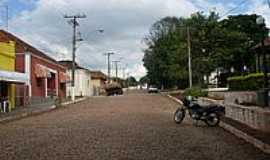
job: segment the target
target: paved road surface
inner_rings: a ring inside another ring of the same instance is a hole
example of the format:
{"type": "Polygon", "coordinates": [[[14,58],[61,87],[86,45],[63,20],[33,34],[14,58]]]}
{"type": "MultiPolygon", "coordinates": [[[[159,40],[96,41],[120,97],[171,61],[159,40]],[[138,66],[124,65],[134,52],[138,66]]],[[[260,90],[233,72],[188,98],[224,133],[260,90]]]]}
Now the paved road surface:
{"type": "Polygon", "coordinates": [[[220,128],[208,128],[202,124],[198,127],[193,126],[191,121],[187,118],[182,125],[177,125],[172,121],[173,113],[178,105],[172,101],[159,95],[135,94],[129,94],[124,96],[114,97],[92,98],[84,102],[41,115],[12,122],[4,125],[0,125],[0,160],[62,160],[67,159],[82,160],[86,159],[101,160],[160,160],[172,159],[180,160],[270,160],[270,155],[265,155],[257,149],[220,128]]]}

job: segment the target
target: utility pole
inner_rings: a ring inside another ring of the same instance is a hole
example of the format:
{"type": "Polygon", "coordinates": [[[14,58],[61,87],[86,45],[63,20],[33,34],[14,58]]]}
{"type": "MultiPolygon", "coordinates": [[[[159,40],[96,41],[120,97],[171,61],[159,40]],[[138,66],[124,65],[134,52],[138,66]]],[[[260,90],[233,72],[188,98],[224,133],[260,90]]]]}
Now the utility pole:
{"type": "Polygon", "coordinates": [[[122,70],[123,74],[122,72],[123,75],[123,79],[127,78],[126,77],[126,72],[127,64],[124,66],[123,66],[122,70]]]}
{"type": "Polygon", "coordinates": [[[192,85],[192,73],[191,58],[191,46],[190,33],[190,29],[187,25],[187,38],[188,52],[188,61],[189,75],[189,86],[191,89],[192,85]]]}
{"type": "Polygon", "coordinates": [[[104,54],[106,56],[107,56],[108,72],[107,70],[108,74],[107,80],[109,84],[111,81],[111,77],[110,79],[111,75],[110,77],[111,71],[111,67],[110,56],[114,54],[113,52],[109,52],[104,54]]]}
{"type": "Polygon", "coordinates": [[[116,81],[118,77],[118,63],[121,61],[117,60],[119,61],[113,61],[111,62],[115,63],[115,67],[116,73],[115,71],[116,77],[116,81]]]}
{"type": "Polygon", "coordinates": [[[76,42],[78,41],[82,41],[82,39],[77,39],[76,30],[77,32],[77,26],[79,26],[79,24],[77,20],[78,19],[82,18],[86,18],[86,15],[75,15],[69,16],[65,15],[64,18],[68,19],[72,19],[68,22],[70,22],[71,25],[72,23],[73,31],[72,50],[72,85],[71,83],[72,89],[72,101],[75,101],[75,70],[76,66],[75,66],[76,50],[76,42]]]}

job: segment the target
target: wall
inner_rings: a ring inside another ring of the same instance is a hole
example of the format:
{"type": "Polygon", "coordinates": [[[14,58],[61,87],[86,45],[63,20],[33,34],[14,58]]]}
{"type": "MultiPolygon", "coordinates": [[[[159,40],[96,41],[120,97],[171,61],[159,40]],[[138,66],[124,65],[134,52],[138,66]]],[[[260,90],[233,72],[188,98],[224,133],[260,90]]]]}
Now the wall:
{"type": "Polygon", "coordinates": [[[99,79],[93,79],[92,78],[91,83],[93,87],[93,95],[95,96],[99,96],[101,93],[101,80],[99,79]]]}
{"type": "MultiPolygon", "coordinates": [[[[0,42],[0,70],[9,71],[15,71],[15,43],[11,41],[9,42],[0,42]]],[[[8,95],[11,109],[15,107],[15,95],[16,89],[15,91],[15,86],[14,84],[10,84],[8,87],[8,95]]]]}
{"type": "MultiPolygon", "coordinates": [[[[76,69],[75,74],[75,96],[93,96],[93,88],[91,82],[91,76],[89,71],[85,69],[76,69]]],[[[71,83],[67,85],[67,96],[71,96],[72,92],[71,87],[71,83]]],[[[70,69],[68,72],[68,74],[71,78],[72,77],[72,73],[70,69]]]]}
{"type": "Polygon", "coordinates": [[[238,105],[242,103],[247,104],[255,104],[257,96],[256,92],[227,92],[225,95],[225,99],[224,104],[225,102],[225,107],[226,117],[227,117],[240,122],[247,125],[252,128],[266,132],[270,132],[270,109],[268,108],[264,108],[256,106],[249,105],[249,106],[242,105],[238,105]],[[234,103],[237,101],[239,104],[234,103]]]}
{"type": "Polygon", "coordinates": [[[21,73],[25,73],[25,67],[24,69],[25,65],[25,55],[23,54],[16,54],[15,65],[15,69],[16,71],[21,73]]]}
{"type": "Polygon", "coordinates": [[[259,107],[253,106],[246,107],[246,106],[234,104],[226,104],[226,117],[236,120],[253,128],[259,130],[270,133],[270,110],[268,109],[264,109],[259,107]]]}
{"type": "MultiPolygon", "coordinates": [[[[13,46],[14,55],[14,57],[16,52],[16,71],[19,72],[26,73],[30,76],[30,80],[27,84],[29,89],[28,94],[32,96],[44,96],[45,91],[44,88],[38,87],[37,86],[37,82],[34,74],[35,64],[39,63],[52,69],[57,71],[57,73],[61,72],[66,72],[66,68],[57,63],[54,59],[48,56],[47,55],[28,44],[24,42],[17,37],[13,35],[10,33],[4,31],[0,31],[0,40],[3,42],[9,42],[9,40],[12,40],[16,42],[15,49],[13,46]],[[28,63],[25,64],[25,61],[29,61],[30,67],[26,67],[28,63]],[[30,70],[28,69],[31,68],[30,70]]],[[[59,75],[58,73],[57,76],[58,81],[57,85],[58,89],[58,93],[60,97],[65,97],[66,91],[65,87],[61,88],[60,86],[59,75]]],[[[0,57],[0,64],[4,63],[1,61],[3,57],[0,57]]],[[[7,63],[11,63],[5,60],[4,62],[7,63]]],[[[15,63],[14,66],[12,67],[15,67],[15,63]]]]}
{"type": "Polygon", "coordinates": [[[233,103],[238,102],[240,104],[256,104],[257,97],[257,93],[256,92],[248,91],[237,91],[233,92],[226,92],[225,95],[225,103],[230,104],[228,103],[233,103]]]}
{"type": "MultiPolygon", "coordinates": [[[[45,97],[45,79],[43,78],[40,84],[40,86],[37,84],[39,83],[37,77],[36,79],[35,70],[35,66],[38,64],[40,64],[49,68],[53,70],[57,71],[57,76],[58,82],[57,86],[58,88],[58,92],[59,96],[63,98],[64,97],[66,96],[66,89],[65,87],[61,87],[60,84],[59,72],[66,72],[66,68],[62,66],[61,66],[55,62],[53,62],[47,59],[37,56],[33,53],[30,53],[31,57],[30,62],[31,62],[30,67],[31,68],[29,73],[30,75],[31,93],[33,97],[45,97]]],[[[25,56],[24,52],[22,53],[17,53],[16,56],[16,71],[21,72],[25,72],[25,56]]]]}
{"type": "Polygon", "coordinates": [[[0,68],[1,70],[10,71],[14,71],[15,69],[15,43],[11,41],[8,43],[0,42],[0,68]]]}
{"type": "Polygon", "coordinates": [[[31,78],[32,92],[32,96],[45,97],[45,84],[44,86],[45,81],[43,78],[41,86],[38,86],[38,79],[36,78],[35,71],[35,66],[38,64],[40,64],[56,71],[57,71],[57,75],[56,76],[58,80],[57,79],[58,84],[55,86],[58,87],[58,92],[60,97],[65,97],[65,92],[66,94],[65,88],[61,88],[60,85],[60,81],[59,74],[60,70],[61,72],[65,72],[66,71],[65,68],[61,67],[60,67],[56,64],[50,61],[43,58],[42,58],[35,56],[32,53],[31,60],[31,78]]]}
{"type": "Polygon", "coordinates": [[[208,92],[208,97],[214,99],[220,100],[224,100],[225,98],[225,96],[226,92],[208,92]]]}

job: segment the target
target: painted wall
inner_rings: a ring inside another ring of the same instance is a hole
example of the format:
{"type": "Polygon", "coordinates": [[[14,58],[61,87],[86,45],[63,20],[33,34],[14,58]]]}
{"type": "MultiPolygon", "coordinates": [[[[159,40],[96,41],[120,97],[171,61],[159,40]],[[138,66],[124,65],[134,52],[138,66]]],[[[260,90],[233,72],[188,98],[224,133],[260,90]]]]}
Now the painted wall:
{"type": "MultiPolygon", "coordinates": [[[[58,96],[64,98],[66,95],[66,89],[65,84],[60,84],[60,72],[66,72],[66,68],[60,65],[45,58],[41,57],[35,55],[35,53],[31,53],[29,52],[31,58],[30,59],[30,69],[28,75],[29,73],[30,78],[30,82],[31,88],[30,86],[31,92],[31,96],[34,97],[45,97],[45,79],[37,79],[35,73],[35,66],[39,64],[56,71],[57,72],[56,76],[57,82],[55,87],[59,88],[58,89],[58,96]]],[[[23,53],[16,53],[16,71],[21,72],[25,72],[26,70],[25,60],[27,59],[25,57],[26,55],[24,50],[23,53]]],[[[22,50],[18,47],[20,52],[22,52],[22,50]]]]}
{"type": "MultiPolygon", "coordinates": [[[[15,43],[11,41],[9,42],[0,42],[0,70],[9,71],[15,71],[15,43]]],[[[15,107],[15,95],[16,93],[15,86],[14,84],[10,84],[8,87],[8,95],[11,109],[15,107]]]]}
{"type": "MultiPolygon", "coordinates": [[[[91,84],[91,75],[89,71],[84,69],[77,69],[75,72],[75,96],[93,96],[93,88],[91,84]]],[[[67,96],[71,96],[72,91],[71,88],[71,83],[67,84],[67,96]]],[[[70,77],[72,77],[71,70],[70,70],[67,72],[70,77]]]]}
{"type": "Polygon", "coordinates": [[[1,70],[10,71],[14,71],[15,69],[15,43],[11,41],[9,43],[1,42],[0,43],[0,68],[1,70]]]}
{"type": "MultiPolygon", "coordinates": [[[[45,91],[44,89],[37,86],[37,80],[34,73],[35,66],[38,62],[39,63],[47,67],[57,71],[57,82],[56,86],[58,89],[58,95],[61,97],[65,97],[66,91],[66,90],[65,86],[61,87],[59,77],[59,72],[66,72],[66,68],[63,66],[59,64],[52,58],[28,44],[14,35],[5,31],[1,30],[0,33],[0,41],[3,42],[7,43],[11,40],[17,42],[13,47],[13,57],[16,56],[16,67],[15,65],[15,61],[13,61],[14,63],[13,64],[7,60],[2,60],[4,58],[0,57],[0,64],[3,64],[3,61],[5,62],[4,68],[9,69],[9,65],[13,65],[13,67],[15,67],[17,72],[26,73],[29,77],[29,81],[27,84],[29,89],[27,93],[31,96],[44,96],[45,91]]],[[[2,45],[2,49],[3,47],[5,51],[4,53],[8,53],[6,48],[8,47],[2,45]]]]}
{"type": "Polygon", "coordinates": [[[65,68],[60,67],[57,65],[45,59],[35,56],[32,55],[31,58],[31,80],[32,92],[32,96],[43,97],[45,97],[45,79],[43,79],[41,80],[41,84],[37,81],[40,81],[40,79],[37,79],[35,74],[35,66],[39,64],[40,64],[49,68],[56,71],[56,80],[57,82],[55,87],[59,88],[58,89],[58,93],[60,97],[65,97],[65,91],[66,93],[65,87],[63,88],[60,87],[60,83],[59,72],[64,72],[66,71],[65,68]]]}

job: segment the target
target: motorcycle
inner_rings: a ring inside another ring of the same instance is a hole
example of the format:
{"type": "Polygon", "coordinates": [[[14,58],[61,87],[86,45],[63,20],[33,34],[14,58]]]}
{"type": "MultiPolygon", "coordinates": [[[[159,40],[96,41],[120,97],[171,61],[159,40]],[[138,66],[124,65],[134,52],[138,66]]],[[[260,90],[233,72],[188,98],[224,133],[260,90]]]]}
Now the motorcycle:
{"type": "Polygon", "coordinates": [[[223,106],[217,105],[211,105],[203,106],[198,104],[197,101],[197,100],[190,96],[186,97],[185,97],[183,101],[183,107],[177,109],[174,115],[174,119],[175,123],[179,124],[184,120],[186,113],[187,110],[191,118],[197,122],[198,120],[205,122],[208,126],[213,127],[218,126],[220,121],[220,117],[225,114],[225,109],[223,106]]]}

